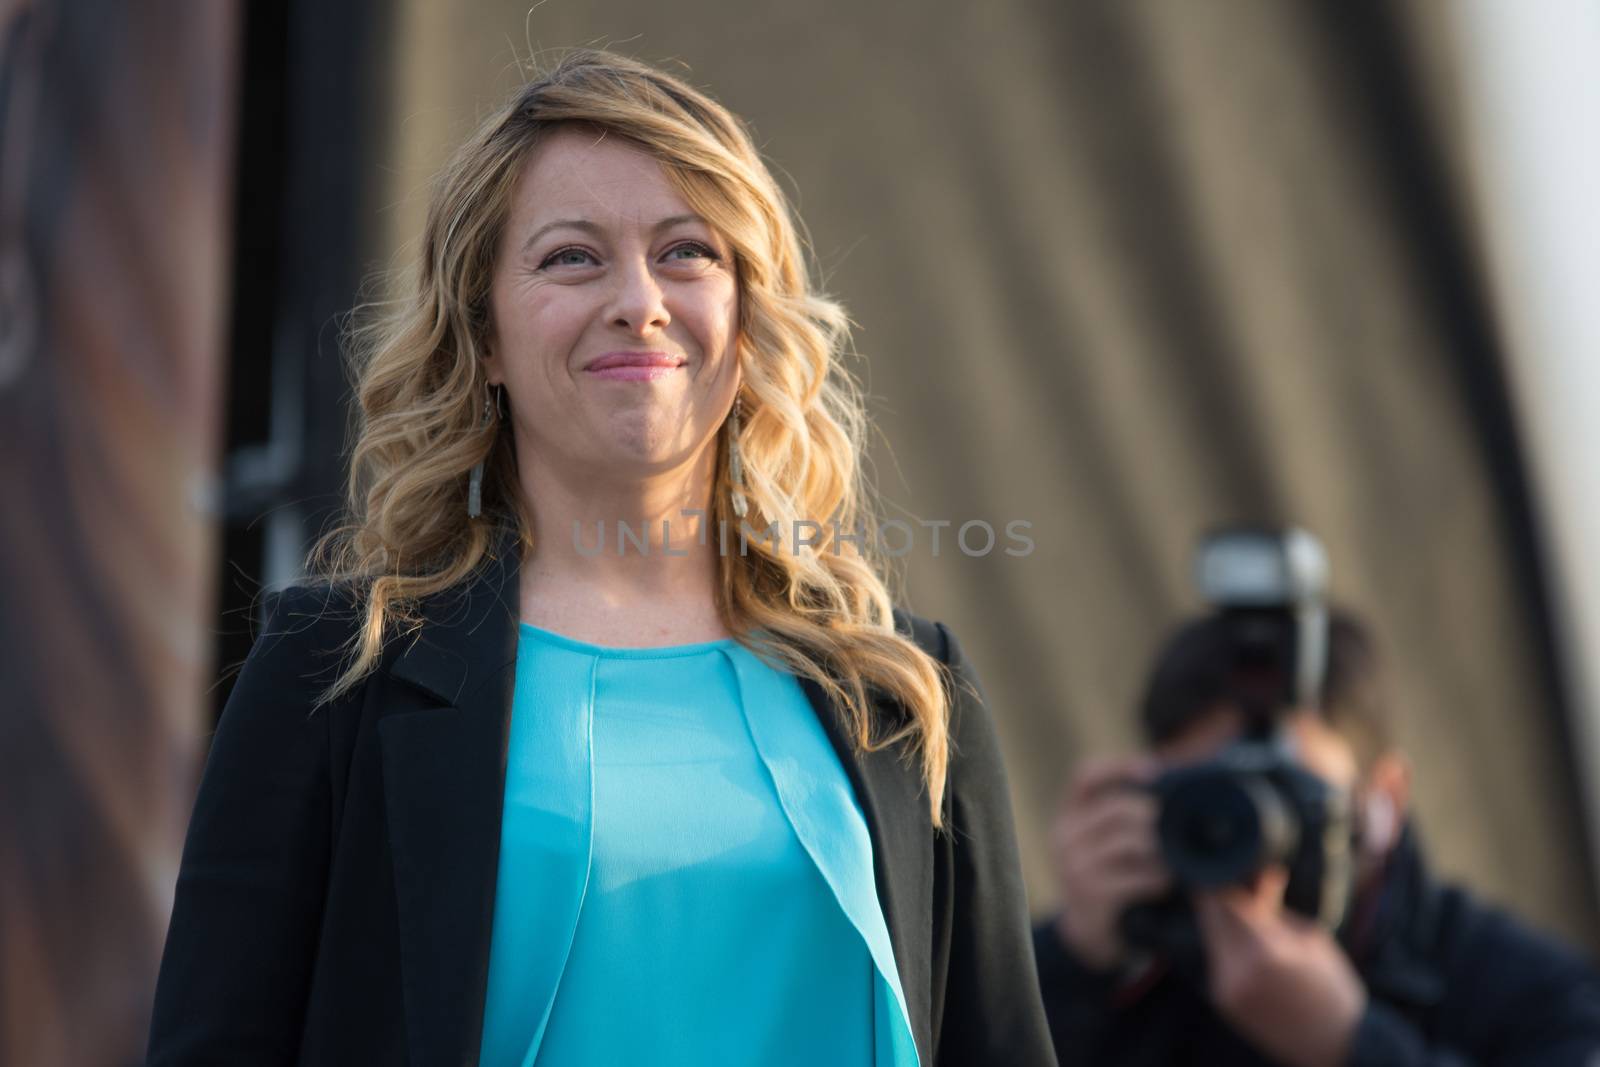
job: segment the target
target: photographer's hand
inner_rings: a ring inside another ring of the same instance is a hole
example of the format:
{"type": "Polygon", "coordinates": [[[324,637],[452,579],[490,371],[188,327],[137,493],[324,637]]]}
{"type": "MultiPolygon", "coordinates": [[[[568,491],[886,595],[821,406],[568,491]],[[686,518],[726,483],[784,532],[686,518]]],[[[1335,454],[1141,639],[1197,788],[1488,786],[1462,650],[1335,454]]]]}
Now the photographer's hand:
{"type": "Polygon", "coordinates": [[[1262,873],[1255,885],[1194,894],[1194,906],[1207,952],[1210,996],[1219,1013],[1238,1033],[1264,1053],[1291,1067],[1336,1067],[1344,1062],[1367,999],[1365,987],[1340,946],[1325,929],[1285,909],[1282,902],[1289,874],[1277,866],[1262,873]]]}
{"type": "Polygon", "coordinates": [[[1153,796],[1131,787],[1148,781],[1155,776],[1157,765],[1146,756],[1086,760],[1066,792],[1051,832],[1052,858],[1063,908],[1055,926],[1062,942],[1085,967],[1103,972],[1120,964],[1127,953],[1118,930],[1119,916],[1128,905],[1161,896],[1170,886],[1170,876],[1160,856],[1155,829],[1157,806],[1153,796]]]}

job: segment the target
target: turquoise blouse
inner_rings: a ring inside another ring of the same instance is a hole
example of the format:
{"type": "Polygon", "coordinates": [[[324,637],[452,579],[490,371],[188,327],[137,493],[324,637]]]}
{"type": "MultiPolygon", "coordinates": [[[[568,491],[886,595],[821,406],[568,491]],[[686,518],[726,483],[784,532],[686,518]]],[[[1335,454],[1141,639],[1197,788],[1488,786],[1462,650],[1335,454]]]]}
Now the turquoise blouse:
{"type": "Polygon", "coordinates": [[[729,639],[661,648],[602,648],[522,623],[510,732],[498,877],[480,1065],[487,1067],[653,1064],[668,1067],[734,1064],[914,1067],[918,1063],[898,974],[873,879],[871,839],[848,778],[798,681],[729,639]]]}

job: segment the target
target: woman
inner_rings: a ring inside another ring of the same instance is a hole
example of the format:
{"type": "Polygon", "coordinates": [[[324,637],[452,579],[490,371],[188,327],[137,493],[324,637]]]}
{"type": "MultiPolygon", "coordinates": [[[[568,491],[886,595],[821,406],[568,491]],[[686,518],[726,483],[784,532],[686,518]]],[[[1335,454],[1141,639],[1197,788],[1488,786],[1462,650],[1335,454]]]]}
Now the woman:
{"type": "Polygon", "coordinates": [[[155,1006],[150,1063],[462,1064],[1050,1064],[1003,770],[974,676],[945,627],[894,611],[873,549],[858,468],[864,413],[837,361],[847,319],[810,288],[790,209],[737,119],[685,83],[622,56],[583,50],[525,88],[459,152],[432,198],[416,292],[369,336],[358,371],[362,426],[351,464],[351,521],[317,547],[314,582],[283,593],[239,677],[214,739],[186,844],[155,1006]]]}

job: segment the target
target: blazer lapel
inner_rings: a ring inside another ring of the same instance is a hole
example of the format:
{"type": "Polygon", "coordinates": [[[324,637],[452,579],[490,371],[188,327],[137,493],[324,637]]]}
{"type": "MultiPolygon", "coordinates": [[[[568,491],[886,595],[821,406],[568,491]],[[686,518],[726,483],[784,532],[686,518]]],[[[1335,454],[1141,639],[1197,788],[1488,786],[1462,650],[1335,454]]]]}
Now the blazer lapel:
{"type": "Polygon", "coordinates": [[[481,1036],[499,852],[509,722],[517,653],[518,589],[515,541],[502,537],[473,580],[424,602],[422,630],[392,663],[388,673],[426,693],[438,706],[384,717],[379,724],[386,805],[400,925],[402,973],[408,1035],[414,1063],[476,1064],[481,1036]]]}
{"type": "Polygon", "coordinates": [[[898,746],[863,753],[858,749],[842,713],[816,682],[802,677],[800,683],[826,731],[856,793],[872,839],[876,888],[898,967],[913,1034],[923,1064],[935,1062],[931,1042],[931,929],[933,918],[933,852],[925,792],[914,764],[906,763],[898,746]]]}

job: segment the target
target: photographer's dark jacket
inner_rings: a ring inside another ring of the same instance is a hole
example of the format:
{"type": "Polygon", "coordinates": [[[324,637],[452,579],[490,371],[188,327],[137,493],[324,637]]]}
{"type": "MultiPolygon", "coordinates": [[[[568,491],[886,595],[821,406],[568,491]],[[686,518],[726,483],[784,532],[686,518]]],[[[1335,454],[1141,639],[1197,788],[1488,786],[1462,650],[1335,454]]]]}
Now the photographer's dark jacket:
{"type": "MultiPolygon", "coordinates": [[[[1391,858],[1373,912],[1347,948],[1369,992],[1369,1006],[1358,1026],[1347,1067],[1592,1067],[1600,1053],[1600,975],[1581,957],[1459,890],[1430,880],[1413,829],[1408,827],[1391,858]]],[[[1063,946],[1050,922],[1034,928],[1043,997],[1061,1062],[1113,1067],[1262,1067],[1273,1064],[1228,1028],[1195,986],[1155,967],[1130,980],[1086,970],[1063,946]]]]}
{"type": "MultiPolygon", "coordinates": [[[[330,683],[356,622],[348,600],[323,587],[297,587],[281,595],[238,678],[213,740],[187,836],[155,999],[149,1065],[475,1065],[484,1013],[518,634],[515,542],[506,538],[469,583],[423,602],[421,630],[386,645],[378,669],[342,698],[313,712],[313,700],[330,683]]],[[[973,689],[956,686],[951,709],[951,755],[943,832],[933,830],[919,765],[896,747],[861,753],[820,686],[801,682],[856,792],[872,841],[874,878],[922,1067],[1055,1064],[1037,985],[1008,791],[995,733],[971,667],[944,625],[896,612],[896,624],[973,689]]],[[[882,698],[882,715],[904,714],[882,698]]]]}

